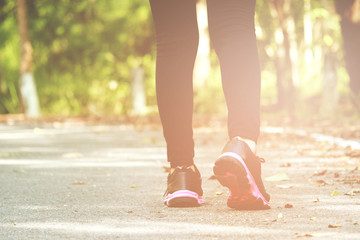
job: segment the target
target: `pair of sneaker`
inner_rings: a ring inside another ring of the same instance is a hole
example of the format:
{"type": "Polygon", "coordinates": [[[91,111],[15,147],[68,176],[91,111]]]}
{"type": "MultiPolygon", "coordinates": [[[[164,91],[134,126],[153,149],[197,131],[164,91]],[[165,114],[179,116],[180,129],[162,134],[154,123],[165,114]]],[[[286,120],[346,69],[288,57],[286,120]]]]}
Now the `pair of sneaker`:
{"type": "MultiPolygon", "coordinates": [[[[229,195],[227,200],[227,204],[230,208],[239,209],[270,209],[270,203],[269,205],[270,196],[266,191],[261,178],[261,165],[262,159],[258,157],[253,153],[245,142],[235,137],[226,144],[221,154],[216,161],[213,168],[215,176],[221,184],[229,189],[229,195]]],[[[192,207],[199,206],[204,202],[203,197],[203,193],[201,185],[201,177],[199,172],[195,165],[194,167],[184,166],[176,168],[173,172],[168,175],[168,186],[165,195],[165,204],[171,207],[192,207]]]]}

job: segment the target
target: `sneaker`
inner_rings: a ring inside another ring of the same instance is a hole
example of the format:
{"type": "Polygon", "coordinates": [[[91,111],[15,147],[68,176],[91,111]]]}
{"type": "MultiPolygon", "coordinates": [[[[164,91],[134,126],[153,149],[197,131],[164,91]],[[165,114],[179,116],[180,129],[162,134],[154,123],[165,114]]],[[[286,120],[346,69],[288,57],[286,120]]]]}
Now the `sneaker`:
{"type": "Polygon", "coordinates": [[[174,172],[168,175],[167,184],[167,189],[164,195],[165,199],[164,203],[170,207],[193,207],[200,206],[204,202],[203,197],[203,191],[201,187],[201,177],[199,171],[195,166],[195,173],[191,168],[187,166],[183,166],[181,167],[177,167],[174,172]]]}
{"type": "Polygon", "coordinates": [[[270,195],[265,190],[261,177],[261,162],[265,162],[253,153],[245,142],[235,137],[226,144],[221,154],[216,161],[213,169],[216,177],[221,184],[229,189],[229,196],[226,204],[231,208],[248,210],[261,209],[270,209],[270,195]]]}

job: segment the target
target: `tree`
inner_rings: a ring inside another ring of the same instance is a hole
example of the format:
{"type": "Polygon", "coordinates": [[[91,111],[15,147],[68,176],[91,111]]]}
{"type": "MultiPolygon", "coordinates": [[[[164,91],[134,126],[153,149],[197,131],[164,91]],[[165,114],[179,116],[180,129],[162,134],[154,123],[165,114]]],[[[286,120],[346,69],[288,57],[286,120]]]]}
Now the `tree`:
{"type": "Polygon", "coordinates": [[[293,65],[292,60],[290,55],[291,45],[291,39],[295,38],[290,36],[294,35],[293,28],[290,32],[289,26],[292,19],[291,18],[289,12],[290,12],[291,2],[290,0],[272,0],[273,9],[272,13],[273,17],[277,19],[279,23],[278,37],[276,37],[276,41],[278,45],[278,49],[276,57],[275,56],[277,79],[277,88],[278,100],[277,104],[279,108],[287,108],[291,115],[294,108],[294,92],[295,90],[293,80],[293,65]]]}
{"type": "Polygon", "coordinates": [[[40,114],[39,102],[33,76],[33,52],[31,44],[29,38],[27,22],[26,5],[26,0],[17,0],[17,12],[18,24],[20,36],[21,51],[20,64],[20,86],[23,106],[26,115],[30,117],[38,117],[40,114]]]}
{"type": "Polygon", "coordinates": [[[349,75],[350,79],[350,88],[353,101],[355,105],[360,111],[360,105],[358,97],[360,93],[360,67],[359,69],[360,56],[360,0],[335,0],[336,9],[341,18],[340,22],[341,26],[343,41],[343,46],[345,54],[345,60],[347,71],[349,75]]]}

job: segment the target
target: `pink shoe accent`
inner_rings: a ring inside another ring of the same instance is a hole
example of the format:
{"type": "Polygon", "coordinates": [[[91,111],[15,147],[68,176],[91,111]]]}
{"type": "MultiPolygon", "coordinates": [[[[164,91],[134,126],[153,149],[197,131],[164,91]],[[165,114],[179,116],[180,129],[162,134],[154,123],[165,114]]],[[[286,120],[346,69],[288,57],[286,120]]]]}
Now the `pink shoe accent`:
{"type": "Polygon", "coordinates": [[[165,200],[166,201],[164,201],[166,205],[169,205],[169,201],[174,199],[177,198],[191,198],[196,199],[199,205],[204,203],[203,197],[198,195],[197,193],[187,190],[180,190],[170,194],[166,195],[165,200]]]}
{"type": "Polygon", "coordinates": [[[255,208],[258,206],[264,208],[270,208],[270,204],[264,197],[261,193],[257,186],[255,181],[251,173],[246,165],[244,161],[238,154],[231,152],[226,152],[221,154],[218,159],[225,157],[231,157],[237,159],[242,165],[246,172],[246,176],[244,176],[246,184],[241,186],[239,183],[238,178],[243,176],[239,176],[229,171],[226,172],[225,175],[218,175],[216,176],[223,185],[229,188],[230,191],[228,199],[228,206],[235,208],[250,208],[254,207],[255,208]]]}

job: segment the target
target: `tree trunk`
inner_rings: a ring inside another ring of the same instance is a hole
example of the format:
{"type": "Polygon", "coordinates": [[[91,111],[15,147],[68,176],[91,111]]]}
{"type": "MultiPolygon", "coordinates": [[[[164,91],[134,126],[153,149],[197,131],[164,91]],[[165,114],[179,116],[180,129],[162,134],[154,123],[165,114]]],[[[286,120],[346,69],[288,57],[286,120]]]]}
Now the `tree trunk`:
{"type": "Polygon", "coordinates": [[[290,53],[290,40],[287,21],[288,21],[287,17],[290,5],[290,0],[273,0],[272,3],[274,8],[273,15],[278,19],[280,28],[278,35],[277,40],[278,48],[276,60],[277,75],[278,105],[281,108],[286,108],[291,116],[293,115],[294,105],[294,87],[292,75],[293,75],[293,66],[290,53]]]}
{"type": "MultiPolygon", "coordinates": [[[[337,71],[338,67],[337,52],[339,52],[338,44],[334,44],[335,41],[326,41],[322,44],[323,60],[322,88],[322,100],[320,112],[324,115],[328,115],[332,116],[336,113],[338,101],[337,80],[337,71]]],[[[326,20],[321,22],[321,38],[325,39],[325,37],[328,33],[330,39],[330,36],[334,36],[333,30],[329,26],[326,20]]],[[[330,14],[334,15],[334,8],[333,4],[327,0],[322,0],[321,2],[324,8],[328,10],[330,14]]]]}
{"type": "Polygon", "coordinates": [[[337,79],[336,68],[337,70],[336,56],[337,55],[332,52],[328,51],[329,52],[325,52],[324,59],[323,73],[322,88],[323,89],[322,94],[322,99],[321,112],[325,115],[332,115],[336,112],[338,95],[337,90],[337,79]]]}
{"type": "Polygon", "coordinates": [[[304,32],[305,52],[305,61],[307,69],[306,73],[307,72],[312,72],[311,69],[313,61],[314,58],[313,53],[311,48],[313,40],[312,28],[311,13],[311,0],[305,0],[304,3],[304,21],[303,19],[304,25],[304,32]]]}
{"type": "Polygon", "coordinates": [[[33,62],[32,47],[29,38],[27,23],[26,4],[26,0],[17,0],[17,15],[20,37],[21,50],[20,65],[20,89],[22,100],[24,110],[26,115],[30,117],[40,117],[40,110],[38,98],[34,80],[32,70],[32,60],[33,62]]]}
{"type": "Polygon", "coordinates": [[[144,85],[144,69],[140,66],[133,68],[131,74],[132,72],[131,90],[132,96],[132,115],[145,115],[147,111],[146,106],[146,97],[144,85]]]}
{"type": "Polygon", "coordinates": [[[345,62],[350,81],[349,88],[350,86],[350,97],[352,101],[355,108],[360,112],[360,70],[359,66],[360,58],[360,43],[359,45],[360,37],[360,0],[335,0],[336,11],[341,17],[340,23],[342,32],[344,53],[345,62]]]}

